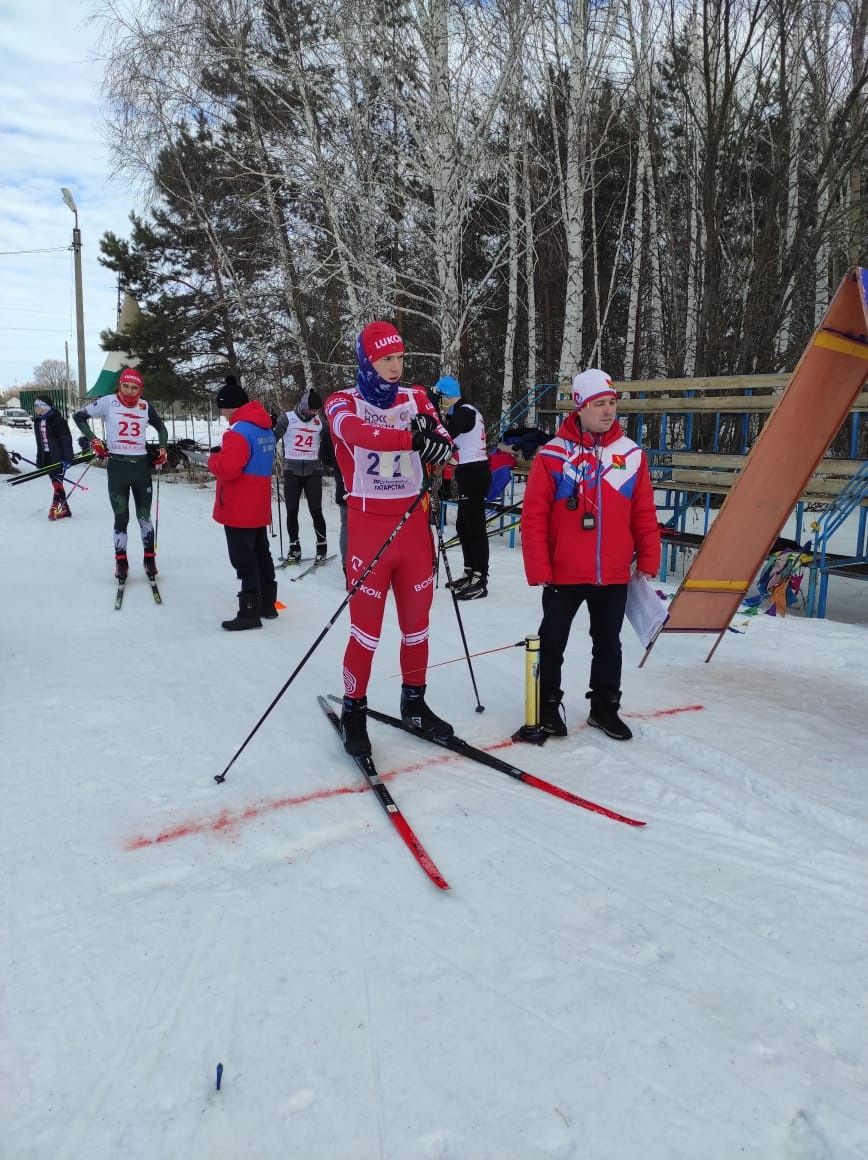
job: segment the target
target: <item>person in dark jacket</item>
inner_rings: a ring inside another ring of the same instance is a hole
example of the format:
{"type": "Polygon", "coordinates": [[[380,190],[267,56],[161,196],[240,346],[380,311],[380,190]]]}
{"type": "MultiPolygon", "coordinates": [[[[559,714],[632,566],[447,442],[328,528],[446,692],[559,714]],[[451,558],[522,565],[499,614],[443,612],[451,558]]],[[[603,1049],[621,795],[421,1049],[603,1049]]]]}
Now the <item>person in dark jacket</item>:
{"type": "Polygon", "coordinates": [[[71,433],[67,421],[55,408],[49,398],[41,396],[34,401],[34,432],[37,448],[36,464],[40,467],[55,463],[59,465],[56,471],[49,474],[53,492],[48,518],[53,521],[71,516],[64,486],[64,475],[74,457],[71,433]]]}
{"type": "Polygon", "coordinates": [[[222,622],[222,628],[233,631],[261,628],[261,618],[276,619],[277,586],[267,529],[271,519],[272,477],[275,448],[271,419],[261,403],[251,400],[233,375],[228,375],[217,396],[217,406],[230,423],[219,450],[209,456],[208,469],[217,478],[213,519],[224,526],[230,560],[241,583],[238,613],[233,619],[222,622]]]}
{"type": "Polygon", "coordinates": [[[289,543],[287,562],[291,564],[300,562],[302,557],[299,532],[299,512],[301,496],[304,494],[314,527],[316,538],[316,562],[324,562],[327,555],[326,527],[322,509],[322,485],[323,465],[320,449],[324,426],[319,414],[323,399],[312,389],[304,391],[294,409],[281,415],[274,426],[275,439],[282,442],[284,461],[284,492],[289,543]]]}
{"type": "Polygon", "coordinates": [[[458,458],[454,479],[458,495],[458,509],[456,528],[464,559],[464,575],[450,582],[458,600],[467,601],[486,597],[489,567],[489,541],[487,533],[485,503],[491,483],[491,471],[489,463],[484,421],[479,410],[462,399],[460,383],[453,376],[444,375],[435,383],[435,390],[440,392],[445,410],[444,424],[456,447],[458,458]]]}

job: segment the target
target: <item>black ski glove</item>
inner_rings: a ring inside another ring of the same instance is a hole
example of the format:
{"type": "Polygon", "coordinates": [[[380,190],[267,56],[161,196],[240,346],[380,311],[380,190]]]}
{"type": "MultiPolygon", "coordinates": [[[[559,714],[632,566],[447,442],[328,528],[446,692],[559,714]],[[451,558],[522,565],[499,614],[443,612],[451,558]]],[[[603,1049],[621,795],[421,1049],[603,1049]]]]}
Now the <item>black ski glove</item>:
{"type": "Polygon", "coordinates": [[[421,414],[412,419],[411,426],[413,430],[412,441],[412,449],[418,453],[423,463],[434,465],[442,465],[452,458],[453,452],[453,446],[450,440],[439,433],[435,422],[429,415],[421,414]]]}

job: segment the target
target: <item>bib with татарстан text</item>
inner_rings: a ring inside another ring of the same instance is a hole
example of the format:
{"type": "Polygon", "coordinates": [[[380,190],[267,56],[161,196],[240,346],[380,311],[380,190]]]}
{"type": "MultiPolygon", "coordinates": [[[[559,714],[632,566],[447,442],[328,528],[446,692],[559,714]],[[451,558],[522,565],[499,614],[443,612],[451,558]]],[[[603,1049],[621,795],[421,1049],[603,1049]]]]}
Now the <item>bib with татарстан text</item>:
{"type": "MultiPolygon", "coordinates": [[[[390,499],[411,498],[420,492],[423,480],[423,470],[419,455],[411,451],[378,450],[374,447],[355,446],[353,450],[354,470],[351,493],[366,499],[390,499]]],[[[404,400],[390,408],[375,408],[360,398],[356,400],[356,413],[364,421],[378,427],[409,430],[411,422],[418,412],[414,400],[404,400]]]]}

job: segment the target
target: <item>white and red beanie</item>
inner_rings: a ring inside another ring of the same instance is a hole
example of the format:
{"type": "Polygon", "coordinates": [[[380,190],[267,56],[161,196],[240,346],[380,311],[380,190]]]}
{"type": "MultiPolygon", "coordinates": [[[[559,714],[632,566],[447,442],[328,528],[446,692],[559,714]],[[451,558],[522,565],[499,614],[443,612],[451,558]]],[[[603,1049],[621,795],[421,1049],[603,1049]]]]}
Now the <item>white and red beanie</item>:
{"type": "Polygon", "coordinates": [[[361,333],[359,341],[363,351],[372,364],[383,357],[404,353],[405,349],[404,343],[396,328],[390,323],[383,321],[376,321],[367,325],[361,333]]]}
{"type": "Polygon", "coordinates": [[[127,367],[121,371],[118,381],[118,391],[122,390],[126,386],[137,387],[143,390],[143,377],[139,371],[133,368],[127,367]]]}
{"type": "Polygon", "coordinates": [[[580,410],[589,402],[602,396],[611,396],[617,399],[617,392],[609,375],[603,371],[595,368],[590,368],[574,376],[572,387],[572,397],[575,407],[580,410]]]}

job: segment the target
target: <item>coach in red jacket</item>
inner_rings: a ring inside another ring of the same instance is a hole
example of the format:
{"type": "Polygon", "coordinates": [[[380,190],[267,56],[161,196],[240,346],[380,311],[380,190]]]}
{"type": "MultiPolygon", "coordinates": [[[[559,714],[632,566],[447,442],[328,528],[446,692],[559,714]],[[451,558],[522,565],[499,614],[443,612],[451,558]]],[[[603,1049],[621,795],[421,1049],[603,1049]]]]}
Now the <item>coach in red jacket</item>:
{"type": "Polygon", "coordinates": [[[217,405],[231,425],[223,437],[221,447],[208,460],[209,471],[217,478],[213,519],[224,525],[230,560],[241,583],[238,616],[221,624],[224,629],[235,631],[262,627],[260,616],[273,620],[278,615],[275,606],[277,588],[267,529],[271,519],[272,476],[275,450],[275,442],[270,418],[260,402],[250,400],[234,376],[228,375],[217,396],[217,405]]]}
{"type": "Polygon", "coordinates": [[[589,723],[617,740],[628,740],[633,734],[619,716],[622,661],[620,635],[634,556],[636,570],[652,579],[660,565],[660,541],[653,492],[645,456],[639,446],[624,435],[616,417],[617,396],[610,377],[599,369],[588,369],[574,378],[573,399],[576,409],[561,425],[555,438],[540,449],[530,471],[522,513],[522,548],[528,584],[543,585],[540,642],[541,727],[553,737],[568,734],[562,707],[561,671],[572,622],[583,601],[588,605],[592,646],[589,723]]]}

